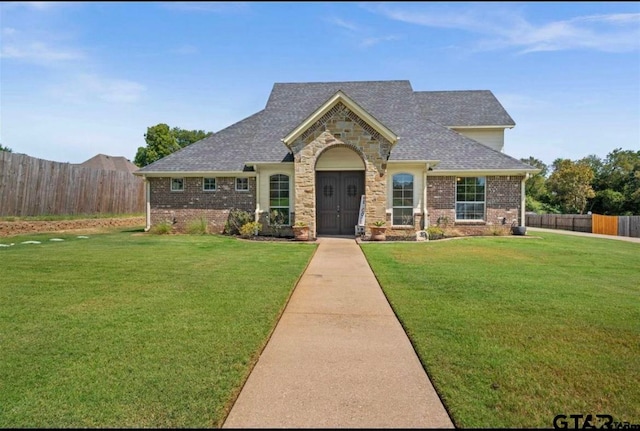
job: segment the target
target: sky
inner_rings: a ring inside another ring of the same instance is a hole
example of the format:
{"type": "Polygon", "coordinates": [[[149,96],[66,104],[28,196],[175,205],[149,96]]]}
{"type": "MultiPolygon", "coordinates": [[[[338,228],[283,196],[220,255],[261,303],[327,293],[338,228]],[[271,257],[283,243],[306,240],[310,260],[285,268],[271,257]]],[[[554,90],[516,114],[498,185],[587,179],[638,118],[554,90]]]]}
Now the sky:
{"type": "Polygon", "coordinates": [[[505,153],[517,158],[534,157],[549,165],[557,158],[579,159],[592,154],[604,159],[613,149],[640,150],[640,2],[292,2],[3,2],[0,7],[0,144],[18,153],[59,162],[80,163],[100,153],[134,160],[138,147],[144,147],[147,128],[161,123],[184,129],[217,132],[263,109],[274,83],[389,80],[409,80],[415,91],[491,90],[517,124],[505,132],[505,153]]]}

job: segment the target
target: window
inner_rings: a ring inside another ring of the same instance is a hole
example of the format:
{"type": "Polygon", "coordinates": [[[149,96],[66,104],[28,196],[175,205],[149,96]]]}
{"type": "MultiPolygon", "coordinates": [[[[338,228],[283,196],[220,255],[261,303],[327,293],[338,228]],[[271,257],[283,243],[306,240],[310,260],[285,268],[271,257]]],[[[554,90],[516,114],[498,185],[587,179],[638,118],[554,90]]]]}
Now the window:
{"type": "Polygon", "coordinates": [[[456,180],[456,220],[484,220],[485,204],[485,177],[458,177],[456,180]]]}
{"type": "Polygon", "coordinates": [[[392,225],[413,225],[413,175],[407,174],[397,174],[393,176],[393,189],[392,204],[393,208],[392,225]]]}
{"type": "Polygon", "coordinates": [[[171,191],[184,191],[184,178],[172,178],[171,181],[171,191]]]}
{"type": "Polygon", "coordinates": [[[215,191],[216,189],[216,178],[203,178],[203,191],[215,191]]]}
{"type": "Polygon", "coordinates": [[[241,178],[236,178],[235,187],[236,191],[248,191],[249,189],[249,179],[245,177],[241,178]]]}
{"type": "Polygon", "coordinates": [[[270,214],[277,213],[282,224],[286,225],[290,225],[290,210],[289,187],[289,176],[282,174],[270,175],[270,184],[269,188],[270,192],[270,214]]]}

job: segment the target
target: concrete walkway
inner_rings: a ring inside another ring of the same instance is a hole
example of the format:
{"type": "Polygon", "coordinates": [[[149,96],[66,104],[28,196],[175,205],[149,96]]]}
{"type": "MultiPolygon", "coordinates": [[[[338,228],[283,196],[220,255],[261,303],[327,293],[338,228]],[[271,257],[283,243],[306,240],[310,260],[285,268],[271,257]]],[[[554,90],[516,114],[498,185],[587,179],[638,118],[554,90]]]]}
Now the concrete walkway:
{"type": "Polygon", "coordinates": [[[623,241],[640,243],[640,238],[634,237],[620,236],[597,234],[571,231],[567,230],[557,229],[551,229],[532,227],[527,227],[527,231],[530,233],[541,232],[553,233],[587,237],[607,239],[623,241]]]}
{"type": "Polygon", "coordinates": [[[387,301],[360,248],[353,238],[320,238],[317,251],[294,291],[276,328],[224,424],[223,428],[454,428],[451,421],[400,324],[387,301]]]}

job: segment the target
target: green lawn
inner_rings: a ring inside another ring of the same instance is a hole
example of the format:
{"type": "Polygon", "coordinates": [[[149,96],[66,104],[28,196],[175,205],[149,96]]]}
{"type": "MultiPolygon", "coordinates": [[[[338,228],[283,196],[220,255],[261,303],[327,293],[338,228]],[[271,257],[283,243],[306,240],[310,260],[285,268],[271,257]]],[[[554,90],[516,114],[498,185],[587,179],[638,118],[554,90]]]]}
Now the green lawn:
{"type": "Polygon", "coordinates": [[[220,426],[278,319],[295,284],[315,250],[315,245],[299,243],[249,242],[212,235],[182,235],[160,236],[133,231],[80,237],[68,234],[42,234],[0,239],[0,243],[16,245],[0,248],[0,428],[37,427],[160,427],[191,428],[220,426]],[[20,244],[27,240],[39,240],[42,244],[20,244]],[[66,240],[61,242],[48,241],[54,237],[66,240]]]}
{"type": "Polygon", "coordinates": [[[558,234],[536,233],[542,239],[481,237],[423,243],[362,244],[363,249],[390,302],[412,341],[419,356],[458,427],[553,427],[553,418],[559,414],[610,414],[614,420],[640,425],[640,244],[613,240],[576,237],[558,234]]]}

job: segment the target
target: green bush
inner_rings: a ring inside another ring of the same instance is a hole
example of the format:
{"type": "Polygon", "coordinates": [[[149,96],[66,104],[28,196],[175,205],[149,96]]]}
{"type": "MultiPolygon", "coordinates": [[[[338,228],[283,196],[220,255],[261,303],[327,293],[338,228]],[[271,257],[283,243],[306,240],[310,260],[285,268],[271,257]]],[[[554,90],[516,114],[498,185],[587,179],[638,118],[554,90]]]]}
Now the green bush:
{"type": "Polygon", "coordinates": [[[229,214],[228,218],[225,224],[224,233],[228,235],[236,235],[240,234],[240,230],[245,224],[253,222],[253,216],[247,212],[243,210],[237,209],[232,209],[229,214]]]}
{"type": "Polygon", "coordinates": [[[444,237],[444,229],[438,226],[429,226],[426,230],[429,239],[431,240],[440,239],[444,237]]]}
{"type": "Polygon", "coordinates": [[[190,234],[209,234],[209,228],[208,223],[206,219],[201,217],[201,218],[194,220],[190,221],[187,225],[186,231],[190,234]]]}
{"type": "Polygon", "coordinates": [[[151,227],[149,231],[150,233],[162,235],[163,234],[168,234],[172,232],[172,224],[168,222],[165,222],[167,221],[156,224],[155,224],[151,227]]]}
{"type": "Polygon", "coordinates": [[[253,221],[255,222],[250,222],[243,225],[240,229],[240,235],[245,238],[248,238],[252,236],[256,235],[261,231],[262,227],[261,223],[257,222],[253,221]]]}

